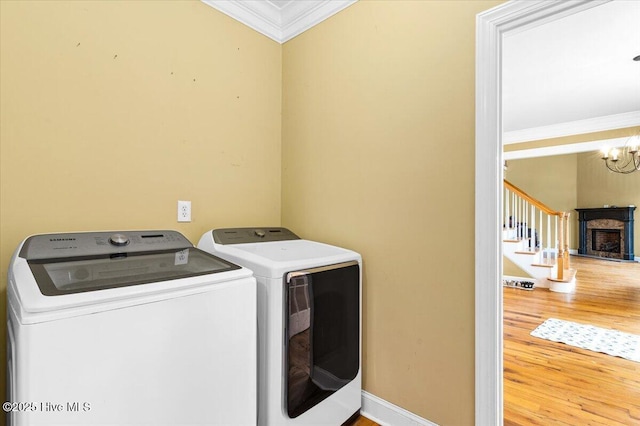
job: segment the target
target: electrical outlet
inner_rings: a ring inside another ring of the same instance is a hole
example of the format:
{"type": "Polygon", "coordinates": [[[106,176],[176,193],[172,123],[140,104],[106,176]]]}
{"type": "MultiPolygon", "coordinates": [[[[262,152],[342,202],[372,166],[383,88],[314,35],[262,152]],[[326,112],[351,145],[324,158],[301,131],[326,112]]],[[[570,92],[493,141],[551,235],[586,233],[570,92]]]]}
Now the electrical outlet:
{"type": "Polygon", "coordinates": [[[191,222],[191,201],[178,201],[177,216],[177,221],[180,222],[191,222]]]}

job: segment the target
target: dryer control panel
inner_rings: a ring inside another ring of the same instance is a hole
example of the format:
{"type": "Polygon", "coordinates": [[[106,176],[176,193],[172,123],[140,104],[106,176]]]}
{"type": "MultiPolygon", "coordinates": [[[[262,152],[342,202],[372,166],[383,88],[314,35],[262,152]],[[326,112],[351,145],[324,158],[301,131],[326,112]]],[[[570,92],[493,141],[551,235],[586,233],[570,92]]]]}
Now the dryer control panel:
{"type": "Polygon", "coordinates": [[[179,250],[194,247],[179,231],[153,231],[126,231],[69,233],[34,235],[28,238],[20,251],[19,256],[28,260],[36,260],[60,258],[72,258],[86,256],[114,255],[126,253],[138,253],[165,250],[179,250]]]}
{"type": "Polygon", "coordinates": [[[295,234],[286,228],[278,227],[266,227],[264,228],[230,228],[216,229],[212,231],[213,237],[215,243],[224,245],[263,242],[269,242],[301,239],[295,234]]]}

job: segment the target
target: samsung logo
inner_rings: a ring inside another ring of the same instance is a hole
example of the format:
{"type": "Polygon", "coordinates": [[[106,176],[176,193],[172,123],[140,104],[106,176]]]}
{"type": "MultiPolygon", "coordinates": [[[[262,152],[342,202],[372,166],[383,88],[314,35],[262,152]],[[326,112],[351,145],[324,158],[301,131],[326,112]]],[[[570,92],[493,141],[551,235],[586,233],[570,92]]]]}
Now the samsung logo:
{"type": "Polygon", "coordinates": [[[61,241],[74,241],[77,239],[73,238],[53,238],[49,240],[50,242],[61,241]]]}

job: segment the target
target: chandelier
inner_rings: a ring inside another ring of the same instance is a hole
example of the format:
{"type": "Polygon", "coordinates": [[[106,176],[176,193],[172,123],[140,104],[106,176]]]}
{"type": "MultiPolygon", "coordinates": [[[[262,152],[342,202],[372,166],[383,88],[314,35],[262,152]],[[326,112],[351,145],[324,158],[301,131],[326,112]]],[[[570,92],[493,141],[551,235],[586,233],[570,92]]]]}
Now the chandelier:
{"type": "Polygon", "coordinates": [[[608,169],[616,173],[627,174],[640,170],[640,154],[639,150],[640,142],[640,135],[630,137],[623,147],[610,149],[607,147],[602,150],[602,157],[608,169]]]}

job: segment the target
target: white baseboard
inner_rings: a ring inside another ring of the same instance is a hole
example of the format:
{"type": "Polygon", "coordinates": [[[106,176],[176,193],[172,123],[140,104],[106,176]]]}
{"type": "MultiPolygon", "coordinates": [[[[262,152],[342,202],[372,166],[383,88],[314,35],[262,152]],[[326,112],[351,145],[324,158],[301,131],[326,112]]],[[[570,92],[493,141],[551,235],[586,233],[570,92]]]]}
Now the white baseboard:
{"type": "Polygon", "coordinates": [[[437,424],[429,421],[391,403],[365,391],[362,391],[362,403],[361,414],[373,421],[383,426],[437,426],[437,424]]]}

